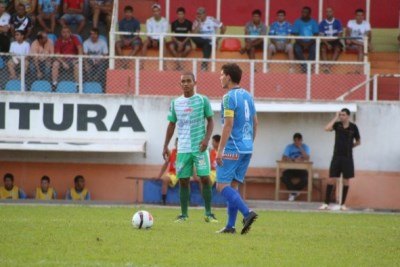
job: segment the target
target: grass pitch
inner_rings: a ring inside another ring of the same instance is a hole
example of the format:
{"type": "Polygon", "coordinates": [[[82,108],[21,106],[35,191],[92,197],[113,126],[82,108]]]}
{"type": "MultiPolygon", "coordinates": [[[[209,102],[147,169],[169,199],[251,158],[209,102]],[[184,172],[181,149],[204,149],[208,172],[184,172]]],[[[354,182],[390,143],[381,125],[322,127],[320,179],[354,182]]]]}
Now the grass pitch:
{"type": "MultiPolygon", "coordinates": [[[[144,207],[153,215],[155,222],[151,230],[138,230],[133,228],[130,221],[133,213],[143,207],[55,206],[0,205],[0,266],[400,266],[400,216],[389,214],[354,214],[315,212],[295,212],[259,211],[259,218],[248,235],[219,235],[214,232],[223,227],[226,218],[224,209],[214,210],[221,223],[216,224],[204,223],[202,209],[191,209],[189,222],[175,224],[174,219],[180,210],[173,208],[144,207]]],[[[240,233],[241,224],[236,225],[240,233]]]]}

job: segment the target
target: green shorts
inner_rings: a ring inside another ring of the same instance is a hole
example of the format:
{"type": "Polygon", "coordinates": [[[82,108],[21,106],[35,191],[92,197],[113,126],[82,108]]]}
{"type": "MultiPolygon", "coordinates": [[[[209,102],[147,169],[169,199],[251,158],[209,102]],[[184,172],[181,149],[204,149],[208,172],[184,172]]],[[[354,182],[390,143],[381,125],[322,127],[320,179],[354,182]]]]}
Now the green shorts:
{"type": "Polygon", "coordinates": [[[206,176],[210,176],[210,162],[209,151],[207,150],[203,152],[185,153],[177,153],[176,167],[177,177],[180,178],[190,178],[193,174],[193,167],[196,167],[196,172],[199,177],[206,176]]]}

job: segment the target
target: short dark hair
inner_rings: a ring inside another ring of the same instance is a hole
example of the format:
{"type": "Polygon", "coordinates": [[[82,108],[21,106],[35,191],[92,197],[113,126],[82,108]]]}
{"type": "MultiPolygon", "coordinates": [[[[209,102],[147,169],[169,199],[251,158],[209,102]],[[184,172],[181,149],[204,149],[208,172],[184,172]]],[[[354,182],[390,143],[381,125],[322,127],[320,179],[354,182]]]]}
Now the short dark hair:
{"type": "Polygon", "coordinates": [[[42,175],[41,181],[48,181],[46,182],[50,183],[50,178],[48,176],[44,175],[43,177],[42,175]]]}
{"type": "Polygon", "coordinates": [[[24,4],[21,3],[16,6],[18,7],[23,7],[26,11],[26,8],[24,4]]]}
{"type": "Polygon", "coordinates": [[[217,142],[220,142],[221,136],[222,135],[217,134],[213,136],[212,139],[213,140],[217,142]]]}
{"type": "Polygon", "coordinates": [[[293,136],[294,141],[296,139],[302,139],[302,134],[300,133],[295,133],[293,136]]]}
{"type": "Polygon", "coordinates": [[[131,11],[129,12],[133,12],[133,7],[129,5],[124,7],[124,12],[131,11]]]}
{"type": "Polygon", "coordinates": [[[4,181],[7,179],[11,179],[9,180],[14,181],[14,177],[13,174],[9,173],[6,173],[3,178],[3,182],[4,181]]]}
{"type": "Polygon", "coordinates": [[[225,75],[229,75],[230,77],[232,82],[239,84],[241,80],[242,75],[242,71],[240,67],[235,63],[226,63],[228,64],[224,64],[221,69],[225,75]]]}
{"type": "Polygon", "coordinates": [[[311,8],[309,6],[305,6],[304,5],[303,10],[308,10],[310,14],[311,12],[311,8]]]}
{"type": "Polygon", "coordinates": [[[284,14],[286,17],[286,11],[282,9],[281,9],[279,10],[278,10],[276,14],[279,15],[280,14],[284,14]]]}
{"type": "Polygon", "coordinates": [[[177,13],[181,12],[186,13],[185,8],[183,7],[178,7],[176,13],[177,13]]]}
{"type": "Polygon", "coordinates": [[[364,9],[360,8],[359,8],[355,10],[355,14],[360,13],[364,13],[364,9]]]}
{"type": "Polygon", "coordinates": [[[262,14],[261,10],[257,9],[253,11],[252,14],[253,15],[257,15],[262,16],[262,14]]]}
{"type": "Polygon", "coordinates": [[[81,175],[77,175],[76,177],[75,175],[74,182],[75,183],[76,183],[80,180],[82,180],[80,179],[84,180],[84,177],[81,175]]]}
{"type": "Polygon", "coordinates": [[[89,31],[96,33],[98,36],[99,34],[99,29],[97,28],[93,28],[89,31]]]}
{"type": "Polygon", "coordinates": [[[348,115],[350,115],[350,110],[348,108],[344,108],[340,111],[343,112],[344,112],[348,115]]]}
{"type": "Polygon", "coordinates": [[[188,75],[192,77],[193,81],[196,81],[195,76],[193,73],[194,72],[190,72],[188,71],[186,72],[182,72],[181,76],[188,75]]]}

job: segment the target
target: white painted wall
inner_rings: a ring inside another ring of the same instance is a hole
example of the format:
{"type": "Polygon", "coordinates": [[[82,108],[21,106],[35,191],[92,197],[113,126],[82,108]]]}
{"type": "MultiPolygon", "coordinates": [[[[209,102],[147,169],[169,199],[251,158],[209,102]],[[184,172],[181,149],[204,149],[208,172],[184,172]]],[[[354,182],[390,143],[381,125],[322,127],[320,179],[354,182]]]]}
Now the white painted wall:
{"type": "MultiPolygon", "coordinates": [[[[275,167],[275,160],[280,158],[285,146],[292,141],[293,132],[301,132],[305,141],[311,148],[311,157],[316,168],[328,168],[333,150],[334,134],[324,132],[323,127],[333,117],[334,113],[259,113],[259,132],[256,140],[254,156],[251,165],[257,167],[275,167]]],[[[139,97],[131,100],[145,129],[148,142],[146,159],[141,154],[119,153],[99,153],[85,152],[81,153],[65,152],[0,151],[0,161],[9,161],[73,162],[88,163],[147,164],[162,164],[161,150],[167,125],[166,118],[170,102],[170,98],[158,97],[139,97]]],[[[358,110],[355,116],[355,121],[359,128],[362,140],[361,147],[356,148],[354,153],[356,169],[361,170],[392,171],[400,171],[400,111],[400,103],[392,102],[388,103],[358,103],[358,110]]],[[[221,133],[220,114],[216,112],[215,119],[216,125],[214,133],[221,133]]],[[[97,100],[101,103],[101,97],[97,100]]]]}

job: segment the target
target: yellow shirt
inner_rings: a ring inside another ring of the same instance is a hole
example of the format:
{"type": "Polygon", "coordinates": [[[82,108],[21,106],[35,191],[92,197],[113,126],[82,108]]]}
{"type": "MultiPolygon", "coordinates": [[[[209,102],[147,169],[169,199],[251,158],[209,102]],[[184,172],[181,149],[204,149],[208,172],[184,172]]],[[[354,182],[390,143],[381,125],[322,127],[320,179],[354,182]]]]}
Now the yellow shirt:
{"type": "Polygon", "coordinates": [[[83,192],[78,193],[75,189],[76,188],[71,188],[70,191],[70,195],[72,200],[85,200],[88,193],[88,191],[85,187],[82,191],[83,192]]]}
{"type": "Polygon", "coordinates": [[[19,199],[19,188],[17,186],[13,186],[12,190],[9,191],[5,189],[4,185],[3,187],[0,187],[0,199],[19,199]]]}
{"type": "Polygon", "coordinates": [[[40,200],[50,200],[54,199],[54,189],[50,187],[46,193],[43,193],[41,188],[39,187],[37,188],[36,189],[36,195],[35,199],[40,200]]]}

